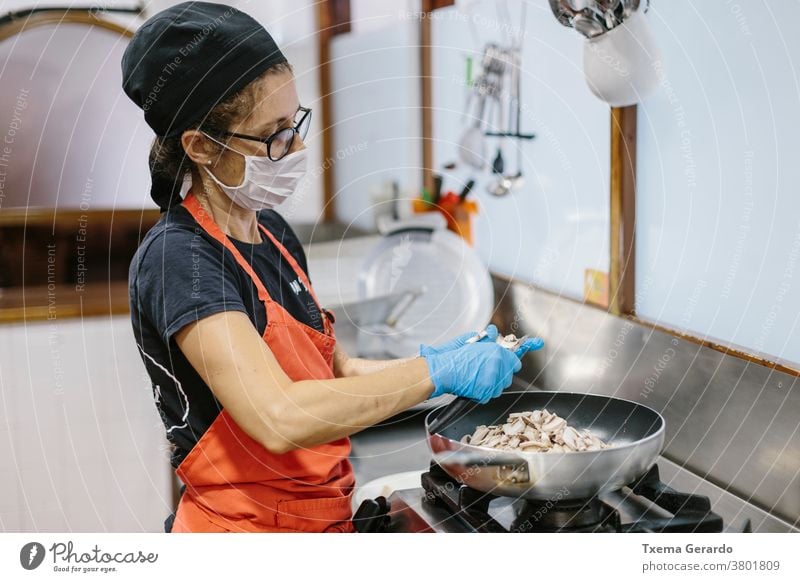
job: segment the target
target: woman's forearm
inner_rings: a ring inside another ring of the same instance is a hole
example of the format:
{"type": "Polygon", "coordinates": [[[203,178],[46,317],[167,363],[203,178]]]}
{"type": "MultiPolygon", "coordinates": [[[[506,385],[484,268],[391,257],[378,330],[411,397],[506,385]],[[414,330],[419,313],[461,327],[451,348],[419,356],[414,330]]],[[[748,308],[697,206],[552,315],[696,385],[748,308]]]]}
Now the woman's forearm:
{"type": "Polygon", "coordinates": [[[377,360],[351,357],[337,344],[335,349],[333,363],[334,373],[337,378],[360,376],[364,375],[373,374],[389,368],[404,364],[415,358],[407,358],[384,360],[377,360]]]}
{"type": "Polygon", "coordinates": [[[329,380],[306,380],[293,383],[285,392],[277,409],[272,402],[274,430],[286,444],[287,450],[318,445],[348,436],[384,420],[427,399],[434,389],[425,360],[421,358],[384,361],[383,369],[373,373],[329,380]]]}
{"type": "Polygon", "coordinates": [[[374,360],[359,358],[349,358],[345,367],[343,377],[353,377],[374,374],[383,370],[405,364],[416,358],[408,358],[385,360],[374,360]]]}

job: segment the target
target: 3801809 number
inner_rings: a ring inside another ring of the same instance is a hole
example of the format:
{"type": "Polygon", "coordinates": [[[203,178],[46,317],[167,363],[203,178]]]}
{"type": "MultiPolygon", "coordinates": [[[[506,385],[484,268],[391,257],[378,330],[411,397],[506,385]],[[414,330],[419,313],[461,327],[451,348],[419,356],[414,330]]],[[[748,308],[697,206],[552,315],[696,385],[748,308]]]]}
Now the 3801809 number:
{"type": "Polygon", "coordinates": [[[729,564],[731,571],[777,571],[780,567],[780,562],[777,560],[732,560],[729,564]]]}

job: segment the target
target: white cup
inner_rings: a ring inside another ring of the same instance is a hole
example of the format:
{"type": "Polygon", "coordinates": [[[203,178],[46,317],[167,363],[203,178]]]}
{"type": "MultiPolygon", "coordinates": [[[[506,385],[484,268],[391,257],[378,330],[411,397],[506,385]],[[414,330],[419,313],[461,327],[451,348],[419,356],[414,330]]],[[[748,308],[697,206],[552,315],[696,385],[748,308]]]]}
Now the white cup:
{"type": "Polygon", "coordinates": [[[634,104],[641,101],[658,87],[661,54],[643,11],[636,11],[621,24],[601,35],[585,41],[583,55],[585,79],[592,93],[613,107],[620,107],[634,104]]]}

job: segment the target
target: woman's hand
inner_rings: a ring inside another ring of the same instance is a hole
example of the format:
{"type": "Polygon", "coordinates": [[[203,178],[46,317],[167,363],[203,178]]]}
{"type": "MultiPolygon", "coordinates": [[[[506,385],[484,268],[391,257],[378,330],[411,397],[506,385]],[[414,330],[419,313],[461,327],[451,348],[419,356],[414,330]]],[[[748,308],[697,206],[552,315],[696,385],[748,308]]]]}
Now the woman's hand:
{"type": "MultiPolygon", "coordinates": [[[[334,371],[337,378],[344,377],[353,377],[371,374],[396,366],[407,363],[416,358],[403,358],[387,360],[377,360],[349,357],[337,344],[334,355],[334,371]]],[[[468,332],[458,336],[446,343],[436,347],[421,344],[420,349],[420,357],[436,353],[444,353],[464,346],[468,340],[478,335],[480,332],[468,332]]],[[[498,334],[497,328],[493,324],[486,327],[486,335],[479,341],[496,341],[498,334]]]]}
{"type": "Polygon", "coordinates": [[[435,388],[431,398],[447,393],[471,399],[483,404],[500,395],[512,382],[513,374],[521,369],[520,357],[528,351],[539,349],[544,345],[539,337],[524,341],[514,352],[492,341],[480,341],[442,352],[438,351],[425,352],[422,357],[426,360],[435,388]]]}
{"type": "MultiPolygon", "coordinates": [[[[437,347],[429,346],[422,344],[420,347],[420,356],[424,357],[432,354],[443,353],[465,346],[466,342],[474,337],[478,336],[481,332],[467,332],[453,339],[448,342],[437,347]]],[[[495,325],[491,324],[485,329],[486,335],[478,341],[484,342],[486,341],[495,342],[499,334],[495,325]]]]}

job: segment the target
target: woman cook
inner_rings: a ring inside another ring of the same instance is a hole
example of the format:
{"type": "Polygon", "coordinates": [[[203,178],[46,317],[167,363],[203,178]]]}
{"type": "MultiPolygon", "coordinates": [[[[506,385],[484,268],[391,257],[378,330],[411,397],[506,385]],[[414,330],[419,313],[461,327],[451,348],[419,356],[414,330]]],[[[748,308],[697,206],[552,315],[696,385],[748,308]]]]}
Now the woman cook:
{"type": "Polygon", "coordinates": [[[164,214],[144,238],[131,264],[129,284],[133,329],[173,451],[172,463],[185,486],[175,515],[166,522],[168,532],[268,531],[348,532],[352,529],[350,501],[354,481],[348,436],[432,397],[451,392],[483,403],[500,394],[521,366],[519,356],[542,345],[533,340],[514,353],[494,343],[495,329],[485,341],[465,345],[467,334],[437,348],[423,346],[418,358],[377,362],[348,357],[336,346],[332,315],[319,305],[307,275],[306,260],[299,240],[273,207],[291,196],[306,170],[307,152],[303,143],[312,112],[299,102],[291,67],[267,31],[250,17],[232,7],[202,2],[185,2],[152,16],[135,34],[122,59],[124,92],[144,110],[145,120],[157,134],[150,153],[151,195],[164,214]],[[181,199],[183,181],[190,187],[181,199]]]}

